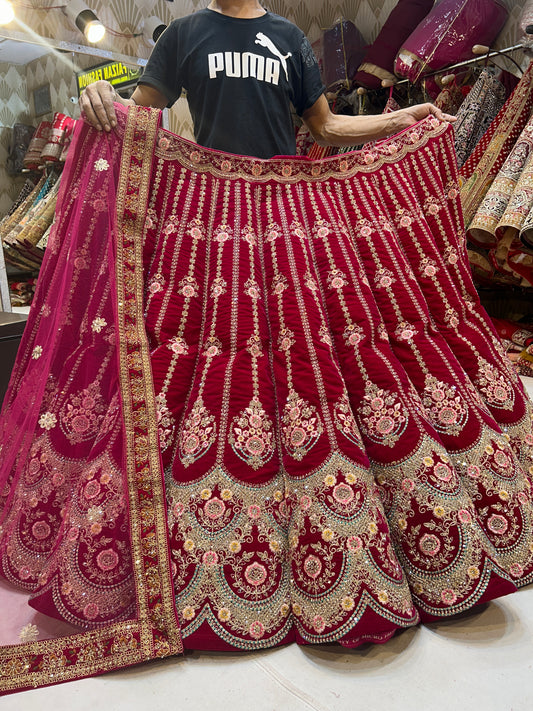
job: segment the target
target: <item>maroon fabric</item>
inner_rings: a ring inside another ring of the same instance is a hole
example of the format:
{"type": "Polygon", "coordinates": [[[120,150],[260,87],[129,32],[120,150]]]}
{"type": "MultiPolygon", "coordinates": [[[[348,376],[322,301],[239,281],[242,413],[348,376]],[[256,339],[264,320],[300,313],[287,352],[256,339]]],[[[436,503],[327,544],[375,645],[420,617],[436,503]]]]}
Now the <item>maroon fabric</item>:
{"type": "Polygon", "coordinates": [[[62,192],[62,206],[2,418],[0,562],[3,576],[31,594],[33,607],[84,627],[86,633],[32,649],[31,663],[16,668],[14,649],[1,650],[19,684],[49,683],[52,656],[68,646],[70,678],[178,651],[180,634],[189,649],[258,649],[293,640],[303,644],[334,641],[347,646],[386,641],[395,631],[427,618],[440,620],[533,580],[533,517],[528,476],[532,463],[531,405],[509,365],[473,287],[464,249],[452,128],[431,118],[369,149],[313,162],[302,158],[254,159],[204,149],[158,128],[159,112],[137,107],[111,136],[78,127],[62,192]]]}
{"type": "MultiPolygon", "coordinates": [[[[411,33],[429,12],[433,6],[434,0],[399,0],[385,22],[377,37],[364,55],[363,62],[373,64],[392,74],[394,70],[394,61],[401,46],[411,33]]],[[[354,80],[356,84],[372,89],[381,88],[381,78],[367,71],[360,71],[356,73],[354,80]]]]}
{"type": "Polygon", "coordinates": [[[504,25],[509,14],[503,0],[440,0],[402,45],[394,65],[394,70],[397,75],[406,77],[415,84],[427,73],[441,69],[454,63],[471,58],[473,44],[491,45],[504,25]]]}

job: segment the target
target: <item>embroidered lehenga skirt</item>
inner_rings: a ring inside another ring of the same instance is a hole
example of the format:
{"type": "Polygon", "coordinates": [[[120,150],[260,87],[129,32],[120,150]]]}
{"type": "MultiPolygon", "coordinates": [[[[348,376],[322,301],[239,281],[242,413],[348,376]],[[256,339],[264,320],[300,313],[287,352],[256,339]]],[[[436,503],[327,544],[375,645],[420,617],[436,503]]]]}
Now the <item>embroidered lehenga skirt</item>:
{"type": "Polygon", "coordinates": [[[0,568],[4,580],[25,592],[24,604],[64,623],[63,636],[3,648],[1,686],[9,690],[91,674],[188,649],[258,649],[287,642],[358,644],[387,641],[398,629],[456,614],[480,602],[512,592],[533,579],[532,410],[520,382],[509,365],[473,287],[466,257],[452,130],[431,118],[369,149],[316,161],[295,158],[253,159],[206,150],[160,129],[158,111],[140,108],[120,113],[118,130],[106,136],[79,123],[71,148],[40,282],[4,408],[2,438],[0,568]]]}

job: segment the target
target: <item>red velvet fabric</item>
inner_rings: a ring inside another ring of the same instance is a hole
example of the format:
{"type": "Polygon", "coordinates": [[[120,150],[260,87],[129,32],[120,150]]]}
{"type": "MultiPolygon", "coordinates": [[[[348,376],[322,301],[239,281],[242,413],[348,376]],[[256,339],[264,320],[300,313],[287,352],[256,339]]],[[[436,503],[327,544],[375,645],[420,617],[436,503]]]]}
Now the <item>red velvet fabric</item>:
{"type": "MultiPolygon", "coordinates": [[[[475,604],[512,591],[533,579],[531,472],[531,404],[510,367],[472,285],[465,252],[451,127],[431,119],[369,149],[316,161],[294,158],[265,160],[228,155],[197,146],[158,128],[158,112],[137,108],[108,137],[79,126],[72,145],[57,224],[3,414],[0,557],[3,577],[31,593],[33,607],[89,630],[78,638],[71,676],[88,672],[82,661],[99,633],[102,652],[91,673],[140,660],[131,650],[140,649],[145,658],[177,652],[180,634],[187,649],[258,649],[293,640],[304,644],[335,641],[347,646],[386,641],[398,628],[459,613],[475,604]],[[130,656],[113,652],[127,641],[130,656]]],[[[35,667],[55,653],[43,642],[36,662],[18,672],[17,683],[45,683],[35,667]]]]}

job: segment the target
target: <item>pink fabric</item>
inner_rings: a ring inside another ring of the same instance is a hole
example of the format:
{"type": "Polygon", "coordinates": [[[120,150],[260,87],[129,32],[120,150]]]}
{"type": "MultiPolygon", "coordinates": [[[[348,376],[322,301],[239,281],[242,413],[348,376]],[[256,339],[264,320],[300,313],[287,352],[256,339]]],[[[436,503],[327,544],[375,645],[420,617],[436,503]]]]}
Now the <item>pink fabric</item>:
{"type": "Polygon", "coordinates": [[[399,0],[388,17],[378,35],[363,57],[362,64],[378,66],[378,71],[372,70],[371,66],[366,68],[360,67],[354,78],[355,84],[372,89],[381,88],[381,81],[384,76],[379,70],[383,70],[391,75],[393,74],[395,57],[404,42],[432,8],[433,0],[399,0]]]}
{"type": "Polygon", "coordinates": [[[405,77],[415,83],[425,74],[445,67],[453,63],[471,58],[473,45],[478,44],[490,46],[504,25],[508,15],[506,7],[501,0],[440,0],[402,45],[394,65],[394,70],[397,75],[405,77]]]}
{"type": "Polygon", "coordinates": [[[475,292],[465,256],[452,129],[433,118],[368,149],[315,162],[301,158],[256,159],[209,151],[160,129],[158,112],[139,108],[119,117],[119,129],[107,136],[78,124],[62,189],[61,208],[3,414],[0,559],[3,577],[30,593],[33,608],[84,628],[80,635],[0,650],[1,688],[9,690],[92,674],[179,651],[182,643],[189,649],[259,649],[285,642],[358,644],[386,641],[395,631],[423,620],[440,619],[516,589],[533,579],[533,515],[527,470],[532,464],[531,404],[508,363],[475,292]]]}

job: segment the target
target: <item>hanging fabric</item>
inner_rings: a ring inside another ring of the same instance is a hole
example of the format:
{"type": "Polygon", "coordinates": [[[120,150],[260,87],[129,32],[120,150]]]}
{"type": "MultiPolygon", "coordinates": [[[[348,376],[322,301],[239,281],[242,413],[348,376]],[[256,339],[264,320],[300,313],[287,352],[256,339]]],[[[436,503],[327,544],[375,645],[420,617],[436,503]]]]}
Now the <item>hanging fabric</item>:
{"type": "Polygon", "coordinates": [[[505,88],[490,69],[484,68],[470,91],[462,103],[457,113],[457,120],[454,125],[455,133],[455,145],[459,169],[463,165],[504,104],[506,96],[505,88]]]}
{"type": "Polygon", "coordinates": [[[513,92],[476,146],[467,160],[460,169],[459,174],[463,180],[461,191],[461,200],[463,208],[465,227],[469,226],[486,193],[502,166],[519,136],[530,118],[533,107],[533,61],[524,73],[519,83],[513,92]]]}

